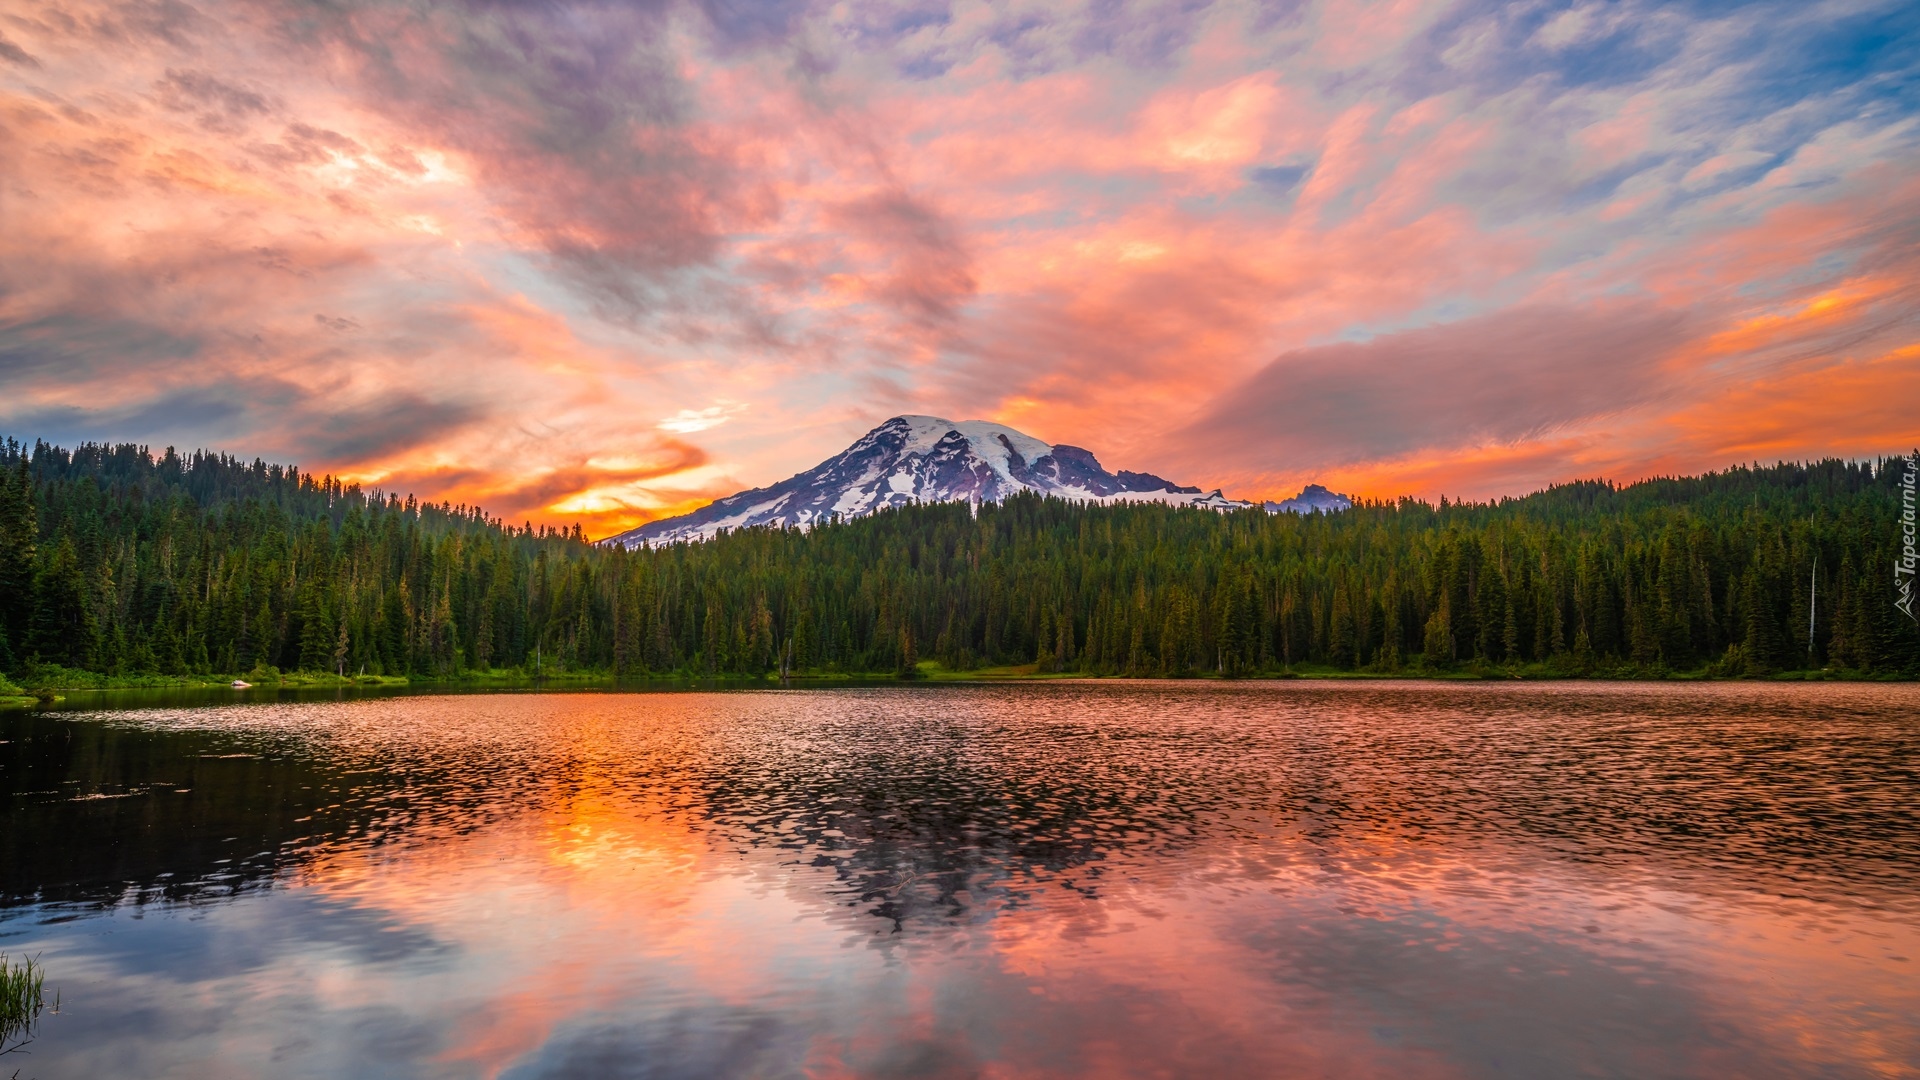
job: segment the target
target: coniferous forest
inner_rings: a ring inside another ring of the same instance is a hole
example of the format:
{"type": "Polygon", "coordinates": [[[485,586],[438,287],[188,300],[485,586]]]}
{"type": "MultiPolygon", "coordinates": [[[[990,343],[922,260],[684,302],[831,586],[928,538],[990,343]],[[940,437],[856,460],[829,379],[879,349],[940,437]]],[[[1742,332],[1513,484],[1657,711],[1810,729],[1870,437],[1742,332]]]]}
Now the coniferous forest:
{"type": "Polygon", "coordinates": [[[1761,677],[1796,672],[1889,677],[1920,676],[1920,631],[1893,605],[1903,460],[1785,464],[1622,486],[1582,481],[1500,503],[1366,504],[1329,516],[1076,504],[1022,495],[1002,505],[921,505],[809,531],[754,529],[699,543],[630,551],[592,546],[580,531],[507,525],[475,508],[420,503],[271,464],[206,453],[153,455],[138,446],[26,447],[10,439],[0,446],[0,664],[21,685],[71,685],[83,677],[166,680],[293,672],[454,680],[477,672],[615,677],[920,673],[1009,667],[1041,673],[1144,676],[1328,673],[1761,677]]]}

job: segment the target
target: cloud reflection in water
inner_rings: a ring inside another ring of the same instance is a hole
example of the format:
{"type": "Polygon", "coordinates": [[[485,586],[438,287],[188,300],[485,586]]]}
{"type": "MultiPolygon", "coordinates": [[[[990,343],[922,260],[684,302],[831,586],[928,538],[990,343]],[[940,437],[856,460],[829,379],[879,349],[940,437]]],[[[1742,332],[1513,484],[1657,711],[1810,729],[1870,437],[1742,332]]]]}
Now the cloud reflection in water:
{"type": "Polygon", "coordinates": [[[1148,684],[693,694],[432,697],[10,718],[5,947],[42,951],[69,1003],[34,1050],[44,1075],[501,1076],[915,1075],[1772,1076],[1895,1074],[1920,1051],[1909,962],[1917,947],[1911,762],[1919,704],[1908,686],[1510,687],[1148,684]]]}

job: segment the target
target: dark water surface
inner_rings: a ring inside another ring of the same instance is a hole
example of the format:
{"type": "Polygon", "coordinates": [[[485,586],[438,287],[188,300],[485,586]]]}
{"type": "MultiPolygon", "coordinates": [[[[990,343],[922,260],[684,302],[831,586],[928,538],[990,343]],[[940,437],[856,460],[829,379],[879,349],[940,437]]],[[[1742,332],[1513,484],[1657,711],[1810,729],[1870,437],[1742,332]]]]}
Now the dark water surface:
{"type": "Polygon", "coordinates": [[[0,715],[0,952],[40,955],[63,1006],[0,1072],[61,1078],[863,1076],[1920,1077],[1920,687],[1893,685],[1540,685],[1143,683],[628,694],[519,694],[273,702],[0,715]]]}

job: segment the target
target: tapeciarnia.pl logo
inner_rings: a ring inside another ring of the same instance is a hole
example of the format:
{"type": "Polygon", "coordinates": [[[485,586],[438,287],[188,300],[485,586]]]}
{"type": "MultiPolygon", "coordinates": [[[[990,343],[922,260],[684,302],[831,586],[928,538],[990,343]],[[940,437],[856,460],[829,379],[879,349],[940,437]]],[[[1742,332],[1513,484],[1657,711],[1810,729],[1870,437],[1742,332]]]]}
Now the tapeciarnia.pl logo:
{"type": "Polygon", "coordinates": [[[1907,460],[1901,483],[1902,507],[1900,522],[1902,541],[1900,553],[1895,560],[1894,568],[1897,597],[1896,606],[1911,619],[1920,620],[1915,614],[1913,588],[1916,569],[1916,473],[1920,471],[1920,450],[1907,460]]]}

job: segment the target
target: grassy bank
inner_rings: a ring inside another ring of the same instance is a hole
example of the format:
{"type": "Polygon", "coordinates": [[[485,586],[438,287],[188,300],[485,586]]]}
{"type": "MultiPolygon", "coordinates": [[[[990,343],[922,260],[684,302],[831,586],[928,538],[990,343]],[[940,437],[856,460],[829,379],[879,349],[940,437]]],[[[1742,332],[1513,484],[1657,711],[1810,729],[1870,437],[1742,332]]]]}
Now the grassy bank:
{"type": "Polygon", "coordinates": [[[1224,681],[1294,679],[1340,681],[1418,680],[1473,681],[1642,681],[1646,682],[1705,681],[1791,682],[1806,681],[1910,681],[1897,676],[1827,668],[1787,671],[1757,677],[1705,668],[1686,671],[1631,665],[1602,666],[1583,670],[1547,663],[1512,665],[1470,665],[1448,668],[1403,667],[1396,669],[1345,669],[1331,665],[1306,663],[1228,677],[1213,673],[1183,673],[1171,675],[1098,675],[1072,671],[1047,671],[1034,664],[951,671],[933,660],[919,663],[917,678],[932,682],[1040,681],[1070,679],[1125,680],[1131,678],[1168,678],[1224,681]]]}
{"type": "Polygon", "coordinates": [[[0,675],[0,708],[31,706],[36,703],[36,698],[28,695],[18,686],[13,683],[4,675],[0,675]]]}
{"type": "Polygon", "coordinates": [[[272,667],[257,668],[240,674],[168,675],[144,673],[99,672],[50,664],[39,664],[14,677],[16,683],[33,689],[76,690],[148,689],[226,686],[239,679],[256,685],[312,686],[407,685],[410,681],[407,677],[364,674],[343,677],[334,673],[309,671],[284,672],[272,667]]]}
{"type": "Polygon", "coordinates": [[[902,677],[899,673],[820,670],[752,675],[687,671],[625,675],[589,670],[531,672],[517,668],[495,668],[440,677],[356,675],[257,668],[237,676],[214,674],[195,676],[117,675],[44,665],[26,674],[25,686],[0,675],[0,709],[58,702],[65,691],[93,691],[226,688],[238,679],[256,688],[319,689],[338,688],[487,689],[645,688],[650,685],[800,686],[851,682],[915,682],[932,684],[1176,678],[1198,680],[1238,681],[1264,679],[1350,681],[1444,680],[1449,681],[1636,681],[1659,682],[1742,681],[1767,682],[1843,681],[1899,681],[1898,677],[1832,668],[1782,671],[1758,678],[1713,666],[1678,671],[1643,665],[1575,665],[1547,662],[1507,665],[1468,664],[1440,669],[1415,665],[1392,669],[1345,669],[1333,665],[1306,663],[1230,676],[1206,672],[1118,675],[1054,669],[1035,663],[953,670],[936,660],[919,661],[912,676],[902,677]]]}

